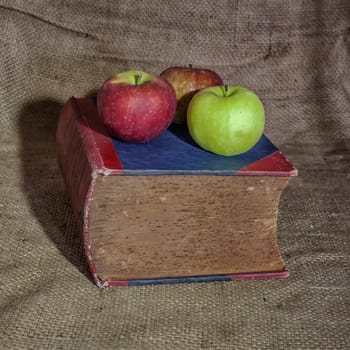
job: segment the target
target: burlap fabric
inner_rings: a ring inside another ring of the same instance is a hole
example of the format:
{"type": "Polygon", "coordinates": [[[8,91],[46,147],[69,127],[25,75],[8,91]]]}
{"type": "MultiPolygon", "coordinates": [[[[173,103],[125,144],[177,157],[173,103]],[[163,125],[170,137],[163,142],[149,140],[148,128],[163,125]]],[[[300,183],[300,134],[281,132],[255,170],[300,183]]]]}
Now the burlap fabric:
{"type": "Polygon", "coordinates": [[[241,1],[52,1],[0,0],[0,111],[0,218],[0,349],[350,349],[350,139],[350,4],[349,0],[241,1]],[[278,228],[280,247],[292,276],[284,280],[252,281],[99,289],[92,282],[88,272],[75,222],[56,161],[55,132],[58,114],[63,104],[71,95],[84,96],[96,90],[107,77],[116,72],[134,68],[157,73],[170,66],[187,64],[214,69],[229,83],[250,87],[260,95],[266,107],[267,119],[266,133],[281,149],[299,170],[300,176],[291,183],[282,196],[278,228]]]}

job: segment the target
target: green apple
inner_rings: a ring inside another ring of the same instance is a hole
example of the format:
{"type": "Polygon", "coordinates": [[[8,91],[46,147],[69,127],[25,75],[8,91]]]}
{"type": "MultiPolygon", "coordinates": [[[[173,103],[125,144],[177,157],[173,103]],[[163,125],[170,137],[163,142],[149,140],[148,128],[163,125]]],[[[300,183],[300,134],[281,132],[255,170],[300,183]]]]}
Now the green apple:
{"type": "Polygon", "coordinates": [[[249,89],[239,86],[215,86],[203,89],[196,93],[190,102],[187,113],[187,122],[190,134],[196,143],[204,149],[213,153],[225,156],[231,156],[243,153],[251,149],[258,141],[264,132],[265,122],[265,114],[263,105],[258,96],[249,89]]]}

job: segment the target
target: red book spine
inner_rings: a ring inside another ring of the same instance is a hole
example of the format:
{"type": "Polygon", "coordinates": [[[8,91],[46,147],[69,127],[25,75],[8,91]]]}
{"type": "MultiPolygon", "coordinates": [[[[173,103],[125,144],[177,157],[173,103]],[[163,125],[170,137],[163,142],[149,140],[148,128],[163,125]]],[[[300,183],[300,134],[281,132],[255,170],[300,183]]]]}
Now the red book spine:
{"type": "MultiPolygon", "coordinates": [[[[84,120],[80,105],[78,100],[72,97],[65,104],[60,114],[56,132],[57,150],[59,164],[71,202],[71,204],[84,238],[85,253],[89,264],[90,269],[97,284],[98,280],[91,255],[88,226],[88,218],[91,199],[99,169],[101,166],[100,161],[93,150],[94,138],[84,120]]],[[[94,108],[93,101],[85,100],[86,108],[94,108]]]]}

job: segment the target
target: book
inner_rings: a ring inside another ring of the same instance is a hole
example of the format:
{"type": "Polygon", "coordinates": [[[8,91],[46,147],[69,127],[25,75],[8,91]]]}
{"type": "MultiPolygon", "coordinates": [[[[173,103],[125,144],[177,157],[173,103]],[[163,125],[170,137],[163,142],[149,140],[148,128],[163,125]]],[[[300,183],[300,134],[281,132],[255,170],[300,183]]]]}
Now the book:
{"type": "Polygon", "coordinates": [[[289,274],[279,250],[277,236],[277,220],[279,201],[283,190],[290,180],[297,175],[297,171],[285,156],[263,135],[256,145],[249,151],[237,156],[225,157],[205,151],[195,144],[186,128],[172,125],[158,137],[150,142],[141,144],[125,143],[110,136],[98,114],[95,98],[70,98],[65,104],[59,116],[56,138],[59,164],[77,221],[84,238],[84,247],[89,267],[96,283],[100,287],[169,283],[215,281],[264,278],[285,277],[289,274]]]}

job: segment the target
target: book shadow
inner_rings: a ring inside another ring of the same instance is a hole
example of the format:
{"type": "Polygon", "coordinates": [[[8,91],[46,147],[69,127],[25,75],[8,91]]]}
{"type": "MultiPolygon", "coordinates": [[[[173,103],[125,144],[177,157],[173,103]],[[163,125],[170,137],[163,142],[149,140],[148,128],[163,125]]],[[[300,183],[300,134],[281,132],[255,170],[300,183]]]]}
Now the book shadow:
{"type": "Polygon", "coordinates": [[[56,148],[56,130],[59,113],[64,104],[52,99],[43,99],[27,103],[21,110],[18,123],[21,144],[20,149],[22,185],[32,212],[41,225],[48,238],[53,242],[61,254],[75,267],[91,281],[93,281],[85,256],[82,233],[81,235],[73,213],[58,164],[56,148]]]}
{"type": "Polygon", "coordinates": [[[187,127],[187,125],[180,125],[173,123],[171,123],[167,130],[171,133],[176,137],[188,144],[203,151],[204,152],[208,152],[203,149],[193,140],[187,127]]]}

